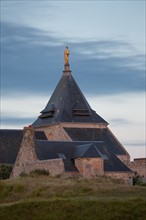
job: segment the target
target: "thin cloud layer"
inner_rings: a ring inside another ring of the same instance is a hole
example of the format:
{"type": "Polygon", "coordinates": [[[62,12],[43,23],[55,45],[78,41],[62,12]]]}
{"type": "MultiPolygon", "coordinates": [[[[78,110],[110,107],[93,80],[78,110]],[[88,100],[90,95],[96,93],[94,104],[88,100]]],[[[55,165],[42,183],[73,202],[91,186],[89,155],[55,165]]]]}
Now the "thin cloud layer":
{"type": "MultiPolygon", "coordinates": [[[[9,23],[2,23],[1,28],[2,33],[1,42],[1,64],[2,92],[6,94],[12,92],[16,93],[21,90],[21,92],[26,91],[33,93],[31,94],[43,93],[45,94],[54,90],[54,88],[61,76],[63,68],[63,53],[65,46],[62,38],[53,37],[52,33],[49,34],[38,29],[34,28],[20,26],[9,23]]],[[[144,55],[140,54],[137,54],[133,47],[129,43],[118,40],[107,40],[101,41],[99,40],[95,41],[79,42],[72,42],[68,44],[71,52],[70,59],[71,70],[80,87],[85,92],[93,94],[109,94],[131,92],[141,92],[145,90],[144,80],[145,82],[144,65],[144,55]]]]}

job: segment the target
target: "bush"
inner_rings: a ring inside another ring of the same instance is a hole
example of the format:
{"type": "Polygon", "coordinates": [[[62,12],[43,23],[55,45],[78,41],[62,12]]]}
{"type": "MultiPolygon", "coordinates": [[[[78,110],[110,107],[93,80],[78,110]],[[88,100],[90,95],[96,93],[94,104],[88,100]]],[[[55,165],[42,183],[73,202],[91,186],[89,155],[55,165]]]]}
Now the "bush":
{"type": "Polygon", "coordinates": [[[136,173],[138,172],[135,172],[133,178],[133,185],[138,185],[145,186],[144,181],[143,183],[143,178],[141,176],[136,173]]]}
{"type": "Polygon", "coordinates": [[[11,165],[4,164],[0,164],[0,179],[8,179],[10,176],[13,166],[11,165]]]}
{"type": "Polygon", "coordinates": [[[33,171],[31,171],[29,175],[33,177],[34,176],[45,176],[43,175],[48,176],[49,176],[49,171],[47,171],[44,169],[37,169],[33,171]]]}
{"type": "Polygon", "coordinates": [[[30,176],[31,177],[44,176],[49,176],[49,171],[47,171],[44,169],[37,169],[32,171],[28,174],[27,174],[23,172],[19,175],[22,177],[25,177],[30,176]]]}

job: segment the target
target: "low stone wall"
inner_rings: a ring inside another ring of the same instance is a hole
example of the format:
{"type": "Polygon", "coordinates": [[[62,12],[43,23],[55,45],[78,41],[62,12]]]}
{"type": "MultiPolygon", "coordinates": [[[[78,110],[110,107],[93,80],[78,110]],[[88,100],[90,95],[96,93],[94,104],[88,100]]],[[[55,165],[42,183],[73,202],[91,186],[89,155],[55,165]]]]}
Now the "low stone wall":
{"type": "Polygon", "coordinates": [[[91,178],[99,175],[103,175],[104,173],[103,163],[103,159],[101,158],[79,158],[75,159],[75,165],[81,175],[85,178],[91,178]]]}
{"type": "Polygon", "coordinates": [[[133,183],[132,173],[133,174],[132,172],[105,172],[105,175],[110,177],[114,179],[118,179],[129,185],[132,185],[133,183]]]}
{"type": "Polygon", "coordinates": [[[133,159],[135,160],[126,164],[131,170],[138,173],[139,176],[140,174],[140,176],[145,178],[146,180],[146,158],[136,158],[138,159],[133,159]]]}
{"type": "Polygon", "coordinates": [[[62,174],[64,171],[64,164],[62,159],[54,159],[50,160],[38,161],[31,162],[27,164],[26,164],[23,166],[19,167],[19,172],[16,173],[12,176],[15,177],[19,176],[23,173],[28,174],[33,171],[38,170],[43,170],[47,171],[50,176],[56,176],[62,174]]]}

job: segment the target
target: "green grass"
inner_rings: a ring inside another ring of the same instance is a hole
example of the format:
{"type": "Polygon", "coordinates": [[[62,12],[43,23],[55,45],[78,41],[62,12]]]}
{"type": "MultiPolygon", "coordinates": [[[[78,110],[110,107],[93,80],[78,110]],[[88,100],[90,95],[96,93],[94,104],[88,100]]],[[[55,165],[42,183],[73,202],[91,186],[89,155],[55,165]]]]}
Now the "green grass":
{"type": "Polygon", "coordinates": [[[86,219],[92,220],[96,219],[101,220],[114,220],[112,219],[119,220],[144,220],[146,213],[146,205],[142,199],[122,201],[92,201],[84,200],[84,201],[68,199],[67,200],[63,200],[55,199],[57,200],[46,201],[24,202],[8,206],[0,207],[0,219],[13,220],[11,219],[20,220],[36,220],[34,219],[41,220],[69,220],[67,219],[74,220],[88,220],[86,219]]]}
{"type": "Polygon", "coordinates": [[[32,177],[28,176],[15,179],[3,180],[0,183],[0,219],[7,220],[26,220],[52,220],[81,219],[85,220],[88,219],[95,220],[93,219],[118,220],[143,220],[146,216],[146,187],[138,186],[129,186],[112,181],[110,178],[105,177],[88,180],[77,178],[55,178],[44,176],[36,176],[32,177]]]}

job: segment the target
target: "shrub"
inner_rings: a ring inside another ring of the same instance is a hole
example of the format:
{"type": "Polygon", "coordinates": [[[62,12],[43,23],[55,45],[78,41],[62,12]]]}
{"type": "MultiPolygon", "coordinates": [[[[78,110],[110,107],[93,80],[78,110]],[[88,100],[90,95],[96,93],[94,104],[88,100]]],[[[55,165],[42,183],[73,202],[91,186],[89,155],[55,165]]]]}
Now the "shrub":
{"type": "Polygon", "coordinates": [[[23,177],[27,177],[28,176],[32,177],[43,176],[49,176],[49,171],[47,171],[44,169],[36,169],[27,174],[23,172],[22,172],[20,176],[23,177]]]}
{"type": "Polygon", "coordinates": [[[13,166],[12,165],[4,164],[0,164],[0,179],[8,179],[10,176],[13,166]]]}
{"type": "Polygon", "coordinates": [[[140,186],[145,185],[143,181],[143,179],[139,174],[138,176],[137,172],[135,172],[133,178],[133,185],[142,185],[140,186]]]}
{"type": "Polygon", "coordinates": [[[34,170],[29,173],[22,172],[20,175],[22,177],[31,177],[44,176],[49,176],[49,171],[48,171],[44,169],[36,169],[34,170]]]}
{"type": "Polygon", "coordinates": [[[30,176],[38,176],[36,175],[43,176],[43,175],[48,176],[49,175],[49,171],[47,171],[44,169],[37,169],[35,170],[31,172],[30,171],[30,176]]]}

